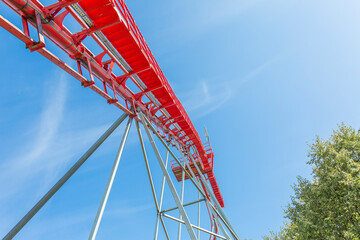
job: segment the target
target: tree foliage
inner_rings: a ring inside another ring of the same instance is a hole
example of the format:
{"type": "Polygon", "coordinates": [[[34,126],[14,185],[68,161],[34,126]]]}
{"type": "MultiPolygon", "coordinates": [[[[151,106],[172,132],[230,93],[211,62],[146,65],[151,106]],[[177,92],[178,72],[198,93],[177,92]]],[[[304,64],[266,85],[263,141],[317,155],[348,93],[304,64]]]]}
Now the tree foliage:
{"type": "Polygon", "coordinates": [[[277,233],[272,232],[263,239],[267,240],[282,240],[295,239],[299,240],[312,239],[339,239],[360,240],[360,131],[341,124],[338,130],[334,131],[329,140],[323,140],[317,137],[314,143],[310,145],[309,155],[310,160],[306,163],[312,165],[312,172],[313,180],[308,180],[301,177],[297,177],[297,183],[293,186],[294,194],[291,198],[291,202],[284,210],[287,222],[283,228],[277,233]]]}

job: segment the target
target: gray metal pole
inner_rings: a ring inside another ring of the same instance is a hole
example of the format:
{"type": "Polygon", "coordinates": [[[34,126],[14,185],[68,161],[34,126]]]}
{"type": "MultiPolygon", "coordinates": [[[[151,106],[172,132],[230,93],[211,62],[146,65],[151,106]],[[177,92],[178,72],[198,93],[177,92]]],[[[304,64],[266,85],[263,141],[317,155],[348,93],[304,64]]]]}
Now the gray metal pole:
{"type": "Polygon", "coordinates": [[[191,171],[192,175],[189,174],[181,163],[177,158],[173,152],[171,150],[166,144],[164,141],[157,132],[156,130],[149,122],[146,118],[144,118],[145,120],[149,125],[148,125],[149,127],[155,134],[161,142],[165,147],[170,154],[171,154],[174,159],[179,165],[186,174],[189,179],[194,185],[198,190],[198,192],[199,190],[205,199],[206,197],[206,195],[202,189],[202,188],[197,181],[195,177],[195,180],[193,179],[195,175],[192,172],[190,168],[190,173],[191,171]]]}
{"type": "MultiPolygon", "coordinates": [[[[211,208],[209,208],[214,216],[218,216],[226,226],[232,233],[234,235],[231,228],[230,227],[225,220],[207,198],[208,197],[204,195],[202,196],[205,196],[205,200],[210,207],[211,208]]],[[[231,239],[221,224],[220,226],[224,234],[228,240],[232,240],[231,239]]],[[[191,168],[187,165],[194,179],[196,179],[196,181],[198,181],[193,172],[191,168]]],[[[199,193],[204,194],[203,192],[199,190],[199,193]]]]}
{"type": "Polygon", "coordinates": [[[188,217],[186,214],[185,210],[180,201],[180,199],[173,184],[169,174],[166,169],[164,165],[163,161],[152,136],[146,122],[145,123],[144,115],[140,112],[139,111],[139,115],[147,134],[155,153],[158,160],[160,166],[166,178],[169,187],[172,194],[181,214],[182,215],[187,229],[190,237],[192,240],[196,240],[197,239],[190,222],[188,217]]]}
{"type": "Polygon", "coordinates": [[[211,210],[214,217],[215,222],[217,223],[221,230],[223,234],[223,236],[224,234],[227,240],[231,240],[230,236],[228,234],[225,229],[222,225],[220,221],[218,221],[217,217],[215,216],[217,216],[213,210],[213,209],[210,208],[210,210],[211,210]]]}
{"type": "MultiPolygon", "coordinates": [[[[141,146],[144,158],[147,171],[149,180],[151,187],[153,197],[157,212],[157,215],[160,216],[159,214],[161,210],[161,206],[159,206],[156,196],[155,188],[153,182],[151,174],[150,166],[149,165],[145,147],[144,144],[143,139],[139,125],[139,124],[136,120],[136,125],[138,133],[141,146]]],[[[160,219],[164,229],[167,239],[169,239],[169,237],[164,223],[162,218],[160,219]]],[[[158,222],[156,223],[158,224],[158,222]]],[[[157,226],[158,229],[158,225],[157,226]]],[[[162,205],[162,202],[161,203],[162,205]]]]}
{"type": "Polygon", "coordinates": [[[140,143],[142,150],[146,167],[146,168],[148,175],[149,180],[151,187],[153,197],[157,212],[159,213],[160,211],[157,199],[153,182],[151,174],[150,166],[149,165],[147,156],[144,144],[143,139],[139,125],[139,124],[136,120],[136,125],[139,137],[140,143]]]}
{"type": "MultiPolygon", "coordinates": [[[[181,195],[181,204],[183,204],[184,195],[185,179],[185,171],[182,171],[182,178],[181,195]]],[[[182,223],[179,222],[178,229],[178,240],[181,240],[181,229],[182,223]]],[[[183,167],[185,167],[185,163],[186,159],[183,159],[183,167]]],[[[180,211],[179,214],[179,219],[182,220],[182,217],[180,211]]]]}
{"type": "Polygon", "coordinates": [[[95,240],[97,233],[103,214],[106,205],[112,186],[118,167],[120,160],[126,141],[131,125],[132,121],[132,118],[129,118],[128,122],[125,129],[117,154],[116,158],[111,171],[105,190],[99,207],[88,239],[91,240],[95,240]]]}
{"type": "MultiPolygon", "coordinates": [[[[214,216],[219,216],[220,218],[228,228],[234,237],[235,239],[239,239],[236,234],[234,230],[232,229],[230,224],[228,224],[226,220],[211,203],[207,198],[205,195],[202,196],[204,196],[207,203],[209,205],[212,212],[214,216]]],[[[190,157],[192,161],[193,161],[196,168],[199,173],[200,177],[202,176],[204,180],[204,178],[201,173],[200,170],[195,162],[195,161],[192,156],[191,153],[187,153],[190,157]]],[[[196,181],[197,182],[198,180],[192,170],[188,163],[186,161],[186,166],[187,166],[192,176],[196,181]]],[[[179,146],[178,143],[175,143],[176,147],[184,159],[184,155],[179,146]]],[[[207,191],[209,188],[208,184],[207,186],[206,184],[205,186],[206,182],[204,183],[205,187],[207,187],[207,191]]],[[[230,240],[230,238],[224,230],[224,235],[226,235],[230,240]]],[[[201,190],[197,189],[199,190],[199,193],[204,194],[201,190]]],[[[222,210],[220,205],[218,204],[217,206],[222,210]]],[[[213,199],[217,202],[217,198],[213,199]]],[[[212,194],[212,189],[210,189],[210,190],[212,194]]]]}
{"type": "MultiPolygon", "coordinates": [[[[207,198],[205,195],[205,200],[210,207],[211,208],[209,208],[213,215],[214,216],[218,216],[222,221],[228,228],[232,233],[234,236],[234,232],[233,234],[232,230],[225,220],[207,198]]],[[[220,226],[222,231],[226,237],[226,239],[231,240],[230,236],[229,236],[221,224],[220,226]]],[[[191,168],[188,165],[190,172],[195,179],[197,179],[194,174],[191,168]]],[[[203,192],[199,191],[199,194],[203,192]]]]}
{"type": "MultiPolygon", "coordinates": [[[[239,238],[236,233],[230,222],[227,217],[225,213],[218,202],[211,188],[208,184],[206,180],[197,165],[198,164],[194,164],[195,167],[199,174],[200,178],[208,193],[209,193],[212,200],[215,204],[217,208],[217,209],[225,220],[231,229],[234,236],[234,238],[239,239],[239,238]]],[[[192,156],[191,153],[188,153],[188,154],[194,163],[195,163],[195,161],[192,156]]]]}
{"type": "MultiPolygon", "coordinates": [[[[183,204],[184,207],[194,204],[198,203],[202,201],[205,201],[205,199],[201,199],[197,200],[194,201],[190,202],[189,202],[185,204],[183,204]]],[[[161,213],[163,213],[171,211],[178,209],[178,207],[175,207],[171,208],[161,211],[161,213]]]]}
{"type": "Polygon", "coordinates": [[[160,220],[162,224],[165,234],[167,238],[167,240],[170,240],[167,229],[166,228],[164,221],[161,215],[159,213],[160,217],[160,220]]]}
{"type": "MultiPolygon", "coordinates": [[[[209,231],[205,229],[199,227],[195,225],[192,225],[192,227],[199,230],[214,236],[222,239],[226,239],[226,237],[222,236],[211,231],[209,231]]],[[[180,222],[178,223],[184,224],[184,221],[180,219],[178,219],[169,215],[165,214],[163,214],[163,216],[175,221],[180,222]]]]}
{"type": "MultiPolygon", "coordinates": [[[[165,183],[165,179],[166,181],[165,175],[163,175],[161,187],[160,197],[159,204],[159,208],[161,211],[163,198],[165,183]]],[[[155,228],[154,240],[157,240],[158,238],[158,232],[159,220],[162,219],[160,213],[157,213],[157,216],[155,228]]],[[[168,150],[166,154],[165,165],[165,169],[167,169],[169,153],[169,151],[168,150]]],[[[164,230],[166,230],[165,227],[164,230]]]]}
{"type": "MultiPolygon", "coordinates": [[[[201,207],[200,202],[201,196],[199,191],[198,193],[198,200],[199,198],[198,207],[198,223],[197,221],[198,227],[200,227],[200,205],[201,207]]],[[[200,240],[200,230],[198,230],[197,235],[198,240],[200,240]]]]}
{"type": "MultiPolygon", "coordinates": [[[[198,182],[192,170],[187,163],[188,168],[191,174],[191,176],[186,170],[186,175],[188,176],[190,180],[202,195],[206,200],[208,204],[211,208],[221,220],[229,230],[232,234],[236,240],[240,240],[238,236],[237,238],[236,232],[232,230],[230,225],[229,225],[225,219],[207,198],[207,196],[198,182]]],[[[144,118],[150,128],[155,134],[161,142],[169,152],[182,169],[185,171],[185,169],[175,155],[160,136],[157,132],[156,130],[146,118],[144,118]]],[[[179,150],[181,154],[183,153],[179,150]]]]}
{"type": "MultiPolygon", "coordinates": [[[[221,220],[223,222],[233,235],[234,237],[235,235],[235,234],[227,223],[226,221],[217,210],[212,204],[206,196],[205,199],[205,200],[210,207],[211,208],[209,208],[214,216],[218,216],[221,220]]],[[[230,240],[231,239],[225,230],[222,225],[220,225],[223,231],[225,236],[230,240]]],[[[192,169],[190,169],[191,174],[194,176],[194,172],[193,174],[192,169]]],[[[235,239],[239,240],[240,239],[235,237],[235,239]]],[[[199,193],[202,193],[200,190],[199,193]]]]}
{"type": "Polygon", "coordinates": [[[91,146],[88,150],[65,174],[36,204],[9,232],[2,240],[9,240],[13,238],[31,219],[47,202],[68,180],[85,162],[108,137],[123,121],[128,115],[124,114],[118,118],[100,138],[91,146]]]}

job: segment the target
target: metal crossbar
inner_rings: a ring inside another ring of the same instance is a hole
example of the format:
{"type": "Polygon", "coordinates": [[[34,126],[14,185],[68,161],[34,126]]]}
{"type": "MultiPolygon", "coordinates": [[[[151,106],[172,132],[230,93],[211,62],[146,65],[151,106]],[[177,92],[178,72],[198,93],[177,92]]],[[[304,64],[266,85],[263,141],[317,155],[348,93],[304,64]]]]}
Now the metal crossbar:
{"type": "MultiPolygon", "coordinates": [[[[207,230],[202,228],[195,225],[190,225],[194,228],[209,234],[217,237],[223,239],[228,239],[225,237],[220,235],[207,230]]],[[[166,214],[163,214],[163,216],[175,221],[176,221],[182,224],[184,224],[186,223],[182,220],[171,216],[166,214]]]]}
{"type": "MultiPolygon", "coordinates": [[[[185,206],[183,207],[188,206],[194,204],[199,203],[203,201],[205,201],[205,199],[199,199],[201,200],[196,200],[182,205],[185,206]]],[[[178,209],[178,207],[175,207],[171,208],[161,211],[161,213],[163,213],[171,211],[178,209]]]]}
{"type": "Polygon", "coordinates": [[[240,240],[222,208],[224,202],[213,172],[213,160],[214,156],[207,132],[206,133],[207,142],[203,144],[199,135],[181,103],[177,98],[123,0],[61,0],[46,7],[38,0],[0,0],[22,18],[23,31],[0,15],[0,26],[21,40],[30,51],[36,51],[54,63],[79,81],[81,85],[94,91],[118,108],[125,112],[90,148],[74,165],[5,236],[4,240],[12,239],[85,162],[91,155],[124,120],[128,115],[129,117],[114,163],[89,236],[89,240],[95,240],[110,193],[133,119],[135,120],[146,169],[157,214],[155,224],[154,240],[158,239],[160,221],[166,238],[170,239],[163,217],[170,217],[164,213],[179,209],[179,218],[172,218],[178,223],[177,240],[181,239],[182,227],[184,223],[191,240],[200,239],[200,230],[219,238],[240,240]],[[150,142],[162,172],[162,180],[159,199],[156,193],[154,181],[139,124],[142,123],[150,142]],[[74,69],[46,48],[46,41],[50,41],[72,59],[76,61],[79,70],[74,69]],[[212,232],[200,227],[200,203],[205,203],[209,211],[212,232]],[[188,178],[198,192],[198,200],[184,204],[185,182],[188,178]],[[167,182],[172,196],[177,206],[162,211],[165,183],[167,182]],[[198,213],[197,226],[191,224],[184,207],[198,203],[198,213]],[[181,184],[181,193],[177,192],[168,170],[169,155],[174,159],[175,164],[171,163],[171,169],[181,184]],[[71,16],[74,23],[80,25],[81,31],[73,34],[64,24],[65,16],[71,16]],[[152,135],[157,137],[166,150],[166,157],[164,162],[152,135]],[[96,42],[96,47],[92,46],[94,52],[82,42],[86,37],[90,37],[96,42]],[[127,79],[131,79],[138,89],[133,92],[127,85],[127,79]],[[29,26],[33,26],[37,34],[36,41],[30,35],[29,26]],[[124,72],[119,76],[112,71],[115,65],[124,72]],[[171,151],[171,145],[180,153],[182,161],[171,151]],[[89,78],[83,75],[83,71],[88,71],[89,78]],[[224,236],[217,234],[219,227],[224,236]],[[102,60],[106,54],[108,60],[102,60]],[[99,48],[102,52],[96,55],[99,48]],[[198,230],[196,236],[194,229],[198,230]],[[227,231],[232,235],[231,239],[227,231]]]}

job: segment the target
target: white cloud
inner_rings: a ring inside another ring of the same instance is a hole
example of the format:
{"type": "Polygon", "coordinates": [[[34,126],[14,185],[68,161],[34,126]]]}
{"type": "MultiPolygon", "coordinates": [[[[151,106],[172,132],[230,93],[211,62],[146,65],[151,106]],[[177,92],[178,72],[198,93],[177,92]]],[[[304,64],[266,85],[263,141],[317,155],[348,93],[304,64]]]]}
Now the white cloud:
{"type": "Polygon", "coordinates": [[[184,104],[188,112],[191,112],[195,119],[203,117],[211,113],[221,107],[236,95],[238,90],[245,84],[256,77],[270,66],[280,59],[281,55],[279,55],[263,63],[242,77],[235,77],[236,80],[227,80],[223,78],[217,78],[211,81],[207,81],[203,80],[200,84],[196,85],[189,91],[183,93],[181,99],[184,99],[184,104]]]}
{"type": "MultiPolygon", "coordinates": [[[[33,205],[52,186],[77,159],[82,154],[86,151],[89,146],[109,127],[111,123],[81,129],[67,128],[64,119],[69,112],[66,106],[68,91],[66,76],[64,72],[59,78],[44,86],[45,98],[44,104],[40,109],[39,113],[35,112],[33,113],[39,116],[27,122],[29,128],[25,133],[14,137],[18,142],[16,149],[5,159],[0,159],[0,169],[2,169],[2,174],[0,174],[0,216],[0,235],[5,234],[33,205]],[[17,207],[19,203],[22,207],[17,207]]],[[[60,216],[51,220],[57,224],[49,224],[46,229],[35,226],[35,229],[26,232],[30,237],[45,234],[49,228],[67,227],[77,223],[92,220],[93,214],[84,213],[80,216],[75,218],[71,217],[72,221],[64,221],[66,216],[60,216]]],[[[109,215],[115,217],[120,217],[121,215],[135,213],[151,208],[153,205],[142,205],[140,206],[132,206],[122,209],[117,209],[109,215]]],[[[133,122],[131,134],[128,140],[127,145],[138,143],[137,133],[133,122]]],[[[120,139],[118,135],[123,135],[123,130],[127,121],[126,119],[119,128],[112,134],[117,137],[120,145],[120,139]]],[[[108,148],[104,151],[112,151],[116,152],[118,145],[108,148]]]]}
{"type": "Polygon", "coordinates": [[[38,172],[52,167],[53,162],[46,159],[44,157],[49,155],[51,147],[55,142],[59,126],[62,120],[66,98],[66,82],[64,79],[64,75],[61,76],[57,86],[53,86],[48,90],[48,94],[53,97],[46,99],[48,100],[46,105],[38,120],[33,123],[33,127],[28,131],[31,132],[28,141],[24,145],[23,139],[19,139],[19,149],[11,158],[3,162],[1,168],[7,170],[0,176],[0,181],[9,181],[9,184],[0,186],[6,188],[5,194],[2,194],[0,198],[6,197],[17,191],[16,189],[38,172]]]}
{"type": "Polygon", "coordinates": [[[65,131],[61,130],[63,117],[66,112],[67,86],[66,73],[62,73],[59,78],[56,85],[46,86],[44,90],[46,93],[46,100],[42,111],[39,115],[38,119],[29,124],[31,127],[28,132],[18,137],[19,144],[16,151],[7,159],[1,159],[0,168],[4,170],[0,177],[0,182],[8,184],[0,184],[0,190],[2,193],[0,196],[0,203],[4,203],[17,193],[24,193],[30,185],[36,185],[35,191],[30,194],[34,197],[44,193],[54,182],[69,164],[69,161],[74,161],[73,157],[82,153],[84,147],[89,145],[104,131],[107,126],[97,126],[83,130],[76,130],[72,129],[65,131]]]}
{"type": "Polygon", "coordinates": [[[231,98],[232,92],[230,88],[227,83],[219,84],[211,84],[204,80],[200,84],[191,89],[191,91],[187,91],[183,96],[182,99],[184,99],[184,105],[186,106],[186,110],[193,113],[195,118],[200,118],[212,112],[221,106],[231,98]]]}

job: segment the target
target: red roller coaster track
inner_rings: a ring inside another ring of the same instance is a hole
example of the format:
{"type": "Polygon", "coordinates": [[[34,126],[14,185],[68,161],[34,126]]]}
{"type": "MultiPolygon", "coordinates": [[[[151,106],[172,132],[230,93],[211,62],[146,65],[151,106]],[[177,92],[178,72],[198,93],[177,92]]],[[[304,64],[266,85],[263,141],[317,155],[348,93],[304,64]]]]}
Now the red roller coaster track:
{"type": "MultiPolygon", "coordinates": [[[[1,0],[22,17],[23,32],[3,18],[0,18],[0,25],[23,41],[31,51],[37,51],[80,81],[84,87],[90,88],[105,98],[109,104],[113,104],[128,114],[134,116],[137,109],[145,113],[165,140],[172,144],[179,143],[184,152],[192,151],[194,160],[189,159],[191,168],[196,164],[205,175],[210,183],[217,199],[223,208],[224,202],[213,172],[213,161],[214,155],[210,143],[203,144],[198,133],[193,125],[184,108],[173,91],[142,35],[123,0],[62,0],[49,6],[43,6],[38,0],[1,0]],[[78,63],[78,71],[74,70],[46,49],[44,39],[50,40],[78,63]],[[70,32],[63,24],[63,20],[69,14],[80,24],[82,31],[75,33],[70,32]],[[87,37],[92,37],[103,51],[96,55],[84,45],[83,40],[87,37]],[[28,24],[30,23],[38,30],[38,41],[31,39],[28,24]],[[115,75],[114,65],[118,66],[124,72],[120,75],[115,75]],[[129,90],[129,80],[137,86],[137,91],[129,90]],[[83,75],[83,68],[88,71],[90,79],[86,79],[83,75]]],[[[180,165],[172,164],[172,169],[178,181],[182,181],[180,165]]]]}

